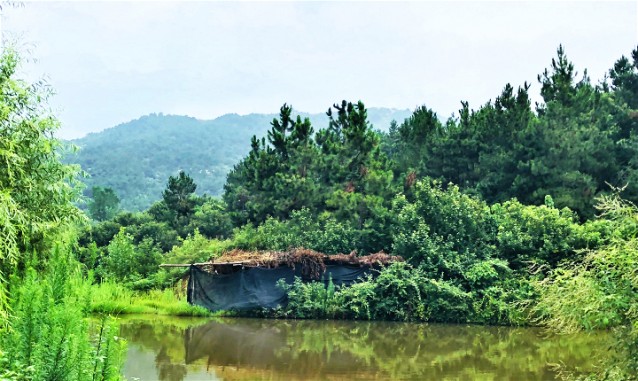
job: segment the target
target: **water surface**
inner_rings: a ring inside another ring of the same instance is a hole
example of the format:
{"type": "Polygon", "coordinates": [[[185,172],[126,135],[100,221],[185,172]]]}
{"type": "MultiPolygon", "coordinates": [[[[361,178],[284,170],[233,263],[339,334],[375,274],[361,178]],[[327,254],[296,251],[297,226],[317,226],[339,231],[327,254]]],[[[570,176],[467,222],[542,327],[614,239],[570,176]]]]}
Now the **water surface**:
{"type": "Polygon", "coordinates": [[[563,370],[582,372],[593,369],[595,359],[607,355],[608,335],[604,333],[551,336],[536,328],[521,328],[376,322],[280,320],[229,318],[211,320],[155,317],[129,317],[121,320],[121,336],[128,340],[128,351],[124,372],[128,379],[173,381],[190,380],[483,380],[557,380],[556,366],[560,364],[563,370]]]}

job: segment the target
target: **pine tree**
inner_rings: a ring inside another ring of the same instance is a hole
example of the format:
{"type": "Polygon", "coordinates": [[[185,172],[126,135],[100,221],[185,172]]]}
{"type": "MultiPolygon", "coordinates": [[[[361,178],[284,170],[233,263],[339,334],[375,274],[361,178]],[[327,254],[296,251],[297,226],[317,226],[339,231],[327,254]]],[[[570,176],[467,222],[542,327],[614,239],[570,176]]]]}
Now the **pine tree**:
{"type": "Polygon", "coordinates": [[[178,218],[181,217],[186,217],[192,214],[195,204],[192,198],[197,187],[192,178],[183,171],[180,171],[178,176],[170,176],[166,188],[163,193],[163,199],[168,208],[174,212],[178,218]]]}

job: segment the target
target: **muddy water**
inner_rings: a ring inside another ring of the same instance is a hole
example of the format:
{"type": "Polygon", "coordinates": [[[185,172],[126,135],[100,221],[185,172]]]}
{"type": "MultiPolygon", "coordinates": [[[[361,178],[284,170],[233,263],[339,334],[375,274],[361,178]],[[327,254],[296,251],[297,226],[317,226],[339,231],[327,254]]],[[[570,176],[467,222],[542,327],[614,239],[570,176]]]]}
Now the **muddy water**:
{"type": "Polygon", "coordinates": [[[128,317],[121,320],[121,334],[129,343],[124,373],[129,380],[370,380],[556,380],[556,367],[559,363],[563,370],[583,372],[592,369],[596,358],[607,355],[608,335],[603,333],[562,336],[547,336],[541,329],[381,322],[322,321],[295,321],[252,319],[214,319],[144,318],[128,317]]]}

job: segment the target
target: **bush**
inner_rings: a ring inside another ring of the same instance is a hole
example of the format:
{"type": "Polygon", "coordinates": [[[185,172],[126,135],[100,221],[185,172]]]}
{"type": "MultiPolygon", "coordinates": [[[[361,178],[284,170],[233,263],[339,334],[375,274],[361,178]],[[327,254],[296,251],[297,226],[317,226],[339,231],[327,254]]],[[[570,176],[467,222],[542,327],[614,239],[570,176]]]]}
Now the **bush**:
{"type": "Polygon", "coordinates": [[[286,290],[288,297],[288,305],[282,310],[274,311],[273,315],[297,318],[340,318],[373,320],[371,319],[406,321],[467,322],[471,315],[471,294],[464,291],[459,287],[448,282],[428,279],[421,270],[404,263],[394,263],[382,270],[376,278],[369,276],[350,286],[335,288],[331,281],[303,283],[299,278],[290,286],[281,281],[280,286],[286,290]]]}
{"type": "Polygon", "coordinates": [[[104,261],[102,272],[103,277],[109,278],[111,277],[119,281],[136,281],[150,276],[158,272],[162,257],[161,252],[154,244],[152,240],[146,239],[137,246],[133,245],[133,237],[123,229],[118,233],[107,247],[107,256],[104,261]]]}
{"type": "Polygon", "coordinates": [[[378,319],[407,321],[424,320],[427,318],[421,285],[426,281],[422,273],[419,269],[415,269],[404,263],[394,263],[382,271],[374,281],[375,289],[375,296],[373,302],[373,316],[378,319]]]}
{"type": "Polygon", "coordinates": [[[234,230],[234,235],[232,241],[232,246],[246,250],[287,250],[291,248],[302,247],[329,254],[348,253],[354,249],[361,248],[360,232],[356,230],[346,223],[338,222],[334,216],[327,212],[318,217],[314,217],[307,208],[297,211],[293,211],[289,220],[281,221],[274,218],[269,218],[261,225],[256,228],[248,225],[234,230]]]}
{"type": "Polygon", "coordinates": [[[422,284],[422,292],[424,296],[425,314],[429,321],[437,322],[458,323],[463,323],[468,321],[470,312],[471,294],[464,291],[459,287],[447,281],[430,279],[422,284]]]}
{"type": "Polygon", "coordinates": [[[292,285],[288,285],[281,281],[278,285],[287,292],[288,298],[288,303],[284,311],[284,316],[292,316],[296,318],[308,319],[334,318],[338,313],[338,309],[337,298],[335,298],[335,287],[330,278],[327,285],[323,282],[303,282],[298,276],[292,285]]]}
{"type": "Polygon", "coordinates": [[[376,296],[376,286],[371,276],[365,279],[355,283],[348,287],[339,288],[335,295],[336,305],[339,306],[339,313],[341,318],[360,320],[371,320],[374,315],[374,308],[373,304],[376,296]]]}
{"type": "Polygon", "coordinates": [[[546,205],[538,206],[523,205],[515,200],[493,205],[491,211],[498,225],[497,239],[498,243],[498,257],[507,260],[514,269],[521,269],[529,266],[533,263],[537,265],[547,265],[554,267],[561,261],[575,258],[577,248],[581,248],[580,231],[576,214],[567,208],[561,209],[554,208],[551,198],[546,198],[546,205]]]}
{"type": "Polygon", "coordinates": [[[634,379],[638,371],[638,300],[636,296],[638,288],[638,211],[636,206],[622,200],[616,196],[600,198],[598,208],[606,218],[613,234],[610,238],[609,243],[597,249],[585,252],[583,261],[566,265],[552,271],[546,279],[534,283],[540,295],[533,311],[540,322],[558,331],[567,332],[583,329],[587,330],[617,327],[618,337],[616,348],[619,354],[614,363],[605,365],[606,372],[595,376],[601,379],[634,379]]]}
{"type": "Polygon", "coordinates": [[[170,252],[166,254],[164,261],[168,263],[195,263],[204,262],[212,258],[219,256],[231,246],[230,241],[223,241],[216,239],[209,239],[204,236],[196,229],[193,234],[188,236],[179,246],[175,246],[170,252]]]}
{"type": "Polygon", "coordinates": [[[117,327],[111,319],[104,317],[97,326],[97,332],[89,327],[88,319],[91,279],[82,278],[74,263],[57,247],[52,256],[52,260],[44,274],[39,274],[30,268],[23,280],[14,279],[15,291],[12,308],[13,315],[9,322],[9,327],[0,338],[0,348],[11,348],[11,351],[0,354],[0,363],[3,363],[2,377],[17,380],[71,380],[75,381],[120,380],[120,372],[125,346],[124,342],[116,338],[117,327]]]}
{"type": "Polygon", "coordinates": [[[496,225],[488,207],[484,202],[460,192],[458,187],[450,185],[445,191],[439,182],[428,180],[416,182],[411,200],[404,196],[397,196],[393,206],[398,219],[393,234],[393,254],[400,255],[419,267],[431,278],[460,279],[464,270],[477,261],[491,258],[495,251],[496,225]]]}
{"type": "Polygon", "coordinates": [[[225,205],[222,200],[212,199],[208,199],[200,206],[196,207],[193,215],[187,228],[187,231],[193,232],[197,230],[206,237],[211,238],[216,238],[220,239],[227,238],[232,232],[232,223],[230,217],[225,210],[225,205]]]}

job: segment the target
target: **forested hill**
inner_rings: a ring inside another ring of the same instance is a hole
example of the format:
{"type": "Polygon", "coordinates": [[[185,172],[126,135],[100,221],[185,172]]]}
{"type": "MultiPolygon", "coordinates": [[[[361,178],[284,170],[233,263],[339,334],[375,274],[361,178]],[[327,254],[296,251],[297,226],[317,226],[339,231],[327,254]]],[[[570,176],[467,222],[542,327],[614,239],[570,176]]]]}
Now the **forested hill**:
{"type": "MultiPolygon", "coordinates": [[[[270,123],[278,114],[252,114],[246,115],[228,114],[212,120],[200,120],[185,116],[152,114],[73,141],[81,149],[66,160],[70,162],[77,163],[91,176],[84,180],[89,191],[93,185],[113,188],[121,200],[121,208],[128,210],[143,210],[159,199],[169,176],[182,170],[190,174],[198,185],[197,194],[221,195],[228,171],[246,155],[250,148],[250,139],[253,135],[264,136],[270,128],[270,123]]],[[[387,131],[392,120],[400,122],[411,115],[411,111],[382,108],[369,108],[368,119],[375,128],[387,131]]],[[[310,118],[314,126],[325,127],[329,121],[324,113],[314,114],[300,114],[310,118]]]]}

